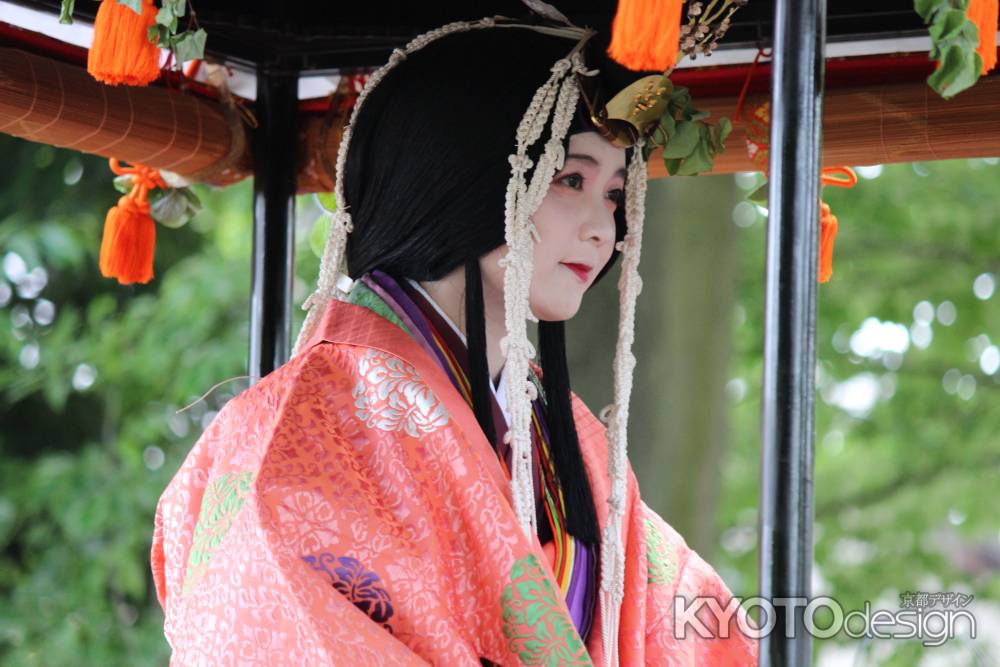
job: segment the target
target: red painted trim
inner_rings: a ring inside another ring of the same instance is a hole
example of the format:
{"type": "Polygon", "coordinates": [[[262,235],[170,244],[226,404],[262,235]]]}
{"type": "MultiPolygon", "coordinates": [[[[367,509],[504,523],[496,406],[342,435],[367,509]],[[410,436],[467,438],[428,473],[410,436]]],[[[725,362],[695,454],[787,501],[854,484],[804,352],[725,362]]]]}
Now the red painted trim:
{"type": "MultiPolygon", "coordinates": [[[[862,85],[874,85],[882,83],[914,81],[926,78],[934,69],[934,62],[929,60],[926,53],[909,53],[896,55],[884,55],[828,60],[826,64],[825,89],[862,85]]],[[[750,68],[749,64],[676,70],[671,77],[675,85],[688,87],[695,98],[735,96],[742,88],[750,68]]],[[[758,64],[749,87],[749,93],[766,93],[770,90],[771,62],[758,64]]]]}
{"type": "MultiPolygon", "coordinates": [[[[8,23],[0,22],[0,45],[19,48],[37,54],[77,65],[86,66],[87,54],[87,49],[82,47],[55,39],[46,35],[28,30],[8,23]]],[[[57,17],[53,15],[52,20],[57,21],[57,17]]]]}

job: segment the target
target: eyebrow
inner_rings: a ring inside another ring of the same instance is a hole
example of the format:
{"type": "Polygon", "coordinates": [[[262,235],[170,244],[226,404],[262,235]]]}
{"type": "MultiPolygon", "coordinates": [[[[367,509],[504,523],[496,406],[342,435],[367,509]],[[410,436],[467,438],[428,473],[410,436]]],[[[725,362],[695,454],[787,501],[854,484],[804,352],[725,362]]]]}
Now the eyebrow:
{"type": "MultiPolygon", "coordinates": [[[[566,159],[574,159],[589,163],[600,168],[600,164],[597,159],[590,155],[574,153],[575,154],[568,154],[566,159]]],[[[619,176],[625,180],[627,173],[625,168],[620,168],[615,174],[615,176],[619,176]]]]}

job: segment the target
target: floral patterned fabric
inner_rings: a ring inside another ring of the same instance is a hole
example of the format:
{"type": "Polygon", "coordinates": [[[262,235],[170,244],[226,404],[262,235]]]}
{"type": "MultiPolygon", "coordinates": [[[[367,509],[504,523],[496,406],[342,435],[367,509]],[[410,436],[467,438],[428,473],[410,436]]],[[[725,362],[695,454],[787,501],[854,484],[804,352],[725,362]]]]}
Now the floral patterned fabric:
{"type": "MultiPolygon", "coordinates": [[[[333,302],[313,340],[296,357],[230,402],[205,431],[159,501],[151,560],[158,598],[166,613],[165,633],[172,648],[172,665],[448,665],[601,665],[600,613],[585,647],[554,582],[549,556],[535,537],[528,539],[518,527],[505,474],[470,410],[436,362],[399,327],[361,306],[333,302]]],[[[640,501],[634,475],[629,476],[625,527],[626,583],[619,638],[621,665],[755,666],[757,646],[735,628],[719,628],[697,615],[717,638],[674,638],[674,596],[715,596],[723,608],[732,596],[718,576],[667,524],[640,501]]],[[[573,400],[580,442],[596,499],[607,496],[605,429],[578,400],[573,400]]],[[[607,507],[598,502],[598,520],[604,525],[607,507]]]]}

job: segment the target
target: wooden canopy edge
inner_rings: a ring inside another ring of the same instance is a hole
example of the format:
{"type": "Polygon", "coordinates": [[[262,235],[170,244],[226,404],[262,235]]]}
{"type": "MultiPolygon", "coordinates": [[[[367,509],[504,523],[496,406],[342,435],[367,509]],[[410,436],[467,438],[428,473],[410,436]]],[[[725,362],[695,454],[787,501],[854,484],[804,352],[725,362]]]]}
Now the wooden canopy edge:
{"type": "MultiPolygon", "coordinates": [[[[0,48],[0,131],[29,140],[168,170],[198,180],[219,184],[233,183],[251,174],[252,162],[244,126],[222,103],[199,96],[162,88],[109,87],[93,80],[83,68],[13,48],[0,48]]],[[[851,165],[995,156],[1000,154],[1000,76],[985,77],[971,89],[947,101],[932,93],[924,81],[841,87],[826,91],[824,102],[824,165],[851,165]]],[[[300,193],[333,190],[335,160],[345,114],[331,111],[323,114],[300,113],[297,189],[300,193]]],[[[738,122],[712,173],[727,173],[756,170],[745,152],[744,124],[738,122]]],[[[736,106],[735,96],[699,100],[699,108],[712,112],[713,117],[732,116],[736,106]]],[[[662,162],[655,153],[650,162],[650,177],[666,177],[662,162]]],[[[748,99],[747,107],[764,98],[759,96],[748,99]]]]}

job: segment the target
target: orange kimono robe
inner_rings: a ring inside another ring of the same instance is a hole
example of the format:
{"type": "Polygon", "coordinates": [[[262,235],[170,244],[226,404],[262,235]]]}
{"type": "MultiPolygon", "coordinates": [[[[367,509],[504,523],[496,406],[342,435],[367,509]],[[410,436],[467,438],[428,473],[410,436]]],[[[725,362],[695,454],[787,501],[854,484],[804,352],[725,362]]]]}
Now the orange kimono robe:
{"type": "MultiPolygon", "coordinates": [[[[151,560],[157,595],[166,615],[165,634],[172,648],[172,665],[339,665],[366,666],[433,665],[603,665],[599,608],[586,646],[577,633],[552,573],[552,549],[524,536],[513,511],[509,481],[471,411],[435,360],[399,327],[363,306],[334,302],[304,351],[227,404],[201,437],[158,502],[151,560]]],[[[756,642],[741,634],[733,616],[728,627],[698,615],[715,636],[706,639],[688,629],[684,639],[674,638],[674,596],[715,596],[723,608],[732,596],[716,572],[641,500],[630,469],[623,535],[627,565],[619,638],[620,665],[745,667],[756,664],[756,642]]],[[[607,519],[606,441],[603,426],[574,396],[574,415],[601,528],[607,519]]]]}

